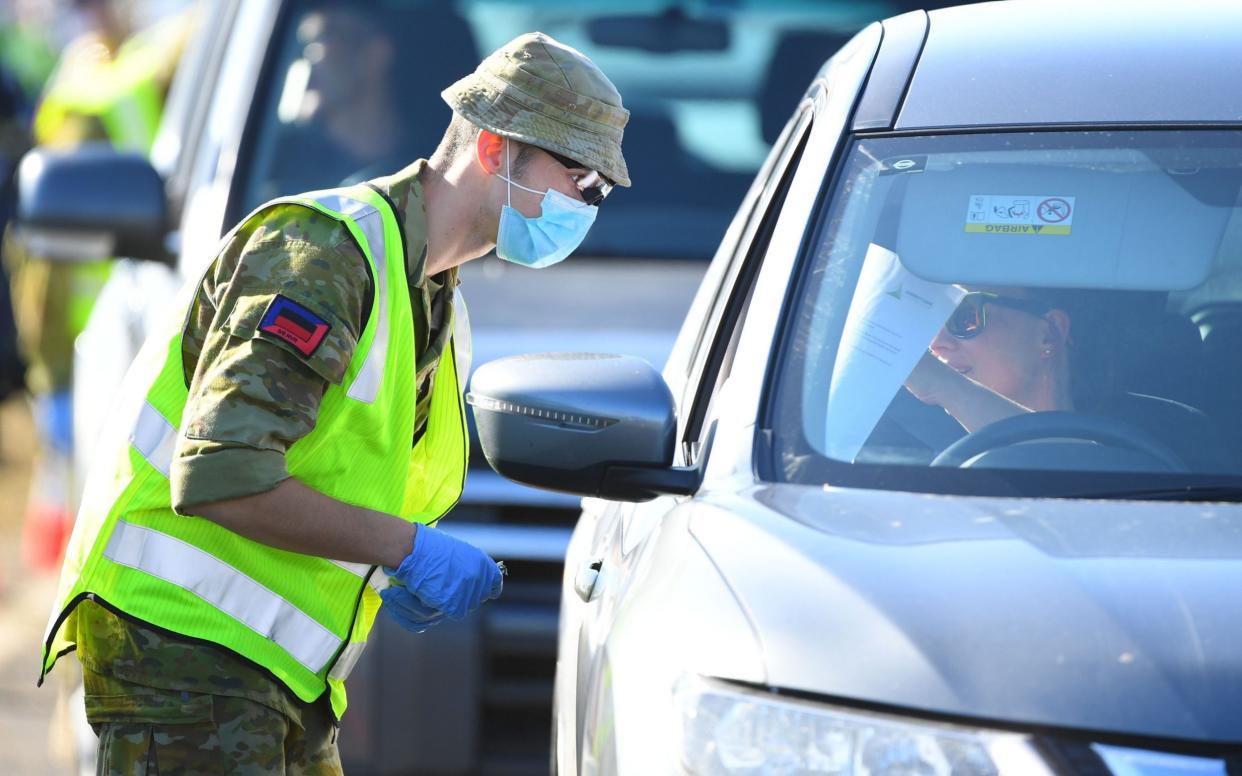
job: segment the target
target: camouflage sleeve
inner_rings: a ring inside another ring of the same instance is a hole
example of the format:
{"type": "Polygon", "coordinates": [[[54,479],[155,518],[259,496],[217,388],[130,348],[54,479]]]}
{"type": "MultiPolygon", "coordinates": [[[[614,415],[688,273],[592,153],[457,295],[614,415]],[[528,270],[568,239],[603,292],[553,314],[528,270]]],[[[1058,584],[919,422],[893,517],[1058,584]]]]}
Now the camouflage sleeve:
{"type": "Polygon", "coordinates": [[[260,213],[232,238],[205,277],[188,318],[182,348],[189,394],[170,475],[174,510],[185,515],[195,505],[260,493],[273,488],[289,476],[284,457],[287,448],[313,429],[322,397],[329,384],[340,384],[356,347],[372,283],[365,259],[343,225],[304,207],[283,205],[260,213]]]}

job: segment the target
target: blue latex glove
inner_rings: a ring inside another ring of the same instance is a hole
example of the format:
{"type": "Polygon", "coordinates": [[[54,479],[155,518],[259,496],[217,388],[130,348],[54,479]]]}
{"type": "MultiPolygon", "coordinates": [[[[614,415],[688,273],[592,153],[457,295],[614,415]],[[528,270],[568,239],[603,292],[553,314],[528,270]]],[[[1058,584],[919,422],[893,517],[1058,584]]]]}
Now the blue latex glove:
{"type": "Polygon", "coordinates": [[[419,601],[404,587],[398,585],[392,585],[379,593],[384,603],[382,609],[405,630],[420,634],[443,619],[443,613],[426,606],[419,601]]]}
{"type": "Polygon", "coordinates": [[[488,555],[477,548],[430,526],[419,525],[416,531],[413,548],[397,569],[383,568],[386,572],[414,598],[425,607],[455,620],[461,619],[476,609],[485,601],[499,596],[503,586],[501,573],[496,564],[488,555]]]}

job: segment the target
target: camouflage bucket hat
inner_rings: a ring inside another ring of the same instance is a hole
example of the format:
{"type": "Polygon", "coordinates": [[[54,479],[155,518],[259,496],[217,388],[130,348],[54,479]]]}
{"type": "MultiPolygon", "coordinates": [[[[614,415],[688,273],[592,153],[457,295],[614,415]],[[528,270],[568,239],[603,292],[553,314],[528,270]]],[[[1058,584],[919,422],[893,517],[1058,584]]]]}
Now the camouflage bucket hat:
{"type": "Polygon", "coordinates": [[[478,127],[563,155],[599,172],[623,187],[631,185],[621,147],[622,135],[629,116],[614,85],[587,56],[539,32],[523,34],[488,56],[473,72],[444,90],[441,95],[453,110],[478,127]]]}

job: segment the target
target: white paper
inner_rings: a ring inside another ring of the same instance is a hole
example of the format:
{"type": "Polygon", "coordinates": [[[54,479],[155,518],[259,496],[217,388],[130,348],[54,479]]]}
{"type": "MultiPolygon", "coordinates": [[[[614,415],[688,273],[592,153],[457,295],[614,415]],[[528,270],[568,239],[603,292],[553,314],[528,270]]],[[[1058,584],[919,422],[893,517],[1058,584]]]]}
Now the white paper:
{"type": "Polygon", "coordinates": [[[830,383],[826,419],[826,452],[832,458],[852,462],[874,429],[889,404],[965,293],[961,287],[921,280],[902,266],[896,254],[873,243],[868,250],[844,328],[830,383]]]}

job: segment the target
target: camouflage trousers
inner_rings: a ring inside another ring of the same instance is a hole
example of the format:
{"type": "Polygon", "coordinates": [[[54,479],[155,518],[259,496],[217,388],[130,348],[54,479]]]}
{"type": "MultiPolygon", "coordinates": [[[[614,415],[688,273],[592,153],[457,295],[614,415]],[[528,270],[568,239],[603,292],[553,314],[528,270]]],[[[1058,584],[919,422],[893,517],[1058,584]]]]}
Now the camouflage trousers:
{"type": "Polygon", "coordinates": [[[86,716],[99,738],[97,773],[101,776],[197,776],[278,774],[328,776],[342,773],[336,742],[336,730],[326,696],[307,707],[300,725],[275,709],[245,698],[142,687],[84,669],[86,716]]]}

